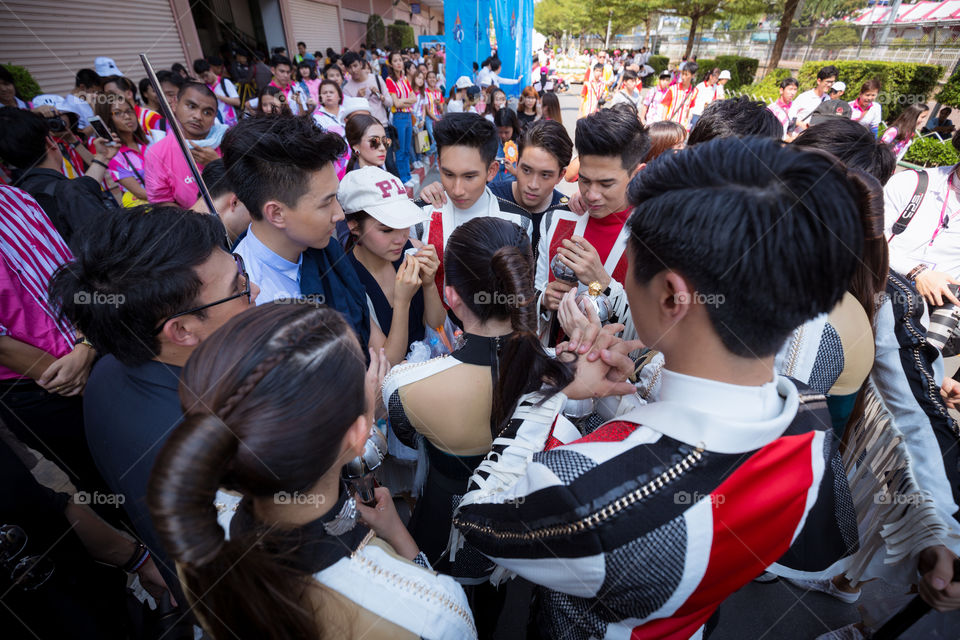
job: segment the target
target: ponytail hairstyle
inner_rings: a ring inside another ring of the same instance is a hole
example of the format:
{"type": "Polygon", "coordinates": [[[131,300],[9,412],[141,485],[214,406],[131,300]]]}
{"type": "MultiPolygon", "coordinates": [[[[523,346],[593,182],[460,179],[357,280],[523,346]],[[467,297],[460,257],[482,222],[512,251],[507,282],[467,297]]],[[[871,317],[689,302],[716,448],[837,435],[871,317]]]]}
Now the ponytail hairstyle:
{"type": "Polygon", "coordinates": [[[295,536],[281,536],[273,523],[258,523],[255,531],[231,533],[229,541],[217,521],[215,494],[221,486],[252,498],[267,498],[281,491],[308,491],[337,462],[345,433],[365,411],[364,356],[342,316],[336,310],[306,302],[264,304],[233,318],[199,346],[184,366],[179,392],[185,418],[162,447],[147,487],[147,503],[162,544],[175,560],[191,604],[202,598],[205,606],[196,608],[206,630],[217,639],[231,637],[231,629],[242,629],[247,637],[298,638],[322,636],[314,614],[316,596],[309,577],[283,561],[293,550],[295,536]]]}
{"type": "Polygon", "coordinates": [[[862,169],[847,167],[847,175],[856,195],[864,237],[863,254],[851,280],[850,291],[859,301],[868,315],[872,326],[879,298],[885,292],[889,267],[889,258],[887,242],[884,236],[884,196],[883,187],[877,178],[862,169]]]}
{"type": "Polygon", "coordinates": [[[474,219],[456,228],[451,235],[444,252],[444,270],[446,283],[454,288],[466,306],[483,324],[491,319],[509,319],[513,332],[504,346],[494,373],[493,407],[491,414],[491,432],[494,438],[511,415],[520,396],[539,389],[545,384],[556,390],[567,386],[573,379],[573,371],[569,365],[547,355],[538,339],[536,301],[533,283],[534,267],[530,241],[525,231],[514,223],[497,218],[485,217],[474,219]]]}

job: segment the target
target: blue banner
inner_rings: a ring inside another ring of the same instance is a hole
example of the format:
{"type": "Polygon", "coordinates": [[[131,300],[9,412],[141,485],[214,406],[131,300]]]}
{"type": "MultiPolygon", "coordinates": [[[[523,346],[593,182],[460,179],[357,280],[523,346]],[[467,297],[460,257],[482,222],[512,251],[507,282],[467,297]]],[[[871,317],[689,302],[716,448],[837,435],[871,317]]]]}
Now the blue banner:
{"type": "Polygon", "coordinates": [[[444,22],[446,50],[446,78],[448,91],[460,76],[473,77],[472,62],[481,63],[491,55],[491,22],[498,56],[502,63],[500,75],[506,78],[521,78],[520,84],[502,86],[508,95],[518,95],[524,86],[530,85],[530,70],[532,62],[533,0],[445,0],[444,5],[444,22]]]}

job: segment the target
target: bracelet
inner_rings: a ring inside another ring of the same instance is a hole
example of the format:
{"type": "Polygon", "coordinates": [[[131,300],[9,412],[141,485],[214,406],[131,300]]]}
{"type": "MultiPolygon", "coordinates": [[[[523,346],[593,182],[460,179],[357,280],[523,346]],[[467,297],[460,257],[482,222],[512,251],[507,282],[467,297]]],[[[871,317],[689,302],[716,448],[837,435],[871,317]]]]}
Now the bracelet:
{"type": "Polygon", "coordinates": [[[76,142],[70,143],[70,146],[75,149],[82,144],[81,143],[78,139],[76,142]]]}
{"type": "Polygon", "coordinates": [[[129,560],[121,566],[121,569],[127,573],[133,573],[149,558],[150,552],[143,543],[137,543],[133,554],[129,560]]]}
{"type": "Polygon", "coordinates": [[[925,271],[929,268],[927,264],[919,264],[910,271],[907,275],[908,280],[913,281],[916,279],[919,274],[925,271]]]}
{"type": "Polygon", "coordinates": [[[109,168],[107,164],[96,158],[95,157],[92,161],[93,164],[95,164],[99,165],[105,169],[109,168]]]}

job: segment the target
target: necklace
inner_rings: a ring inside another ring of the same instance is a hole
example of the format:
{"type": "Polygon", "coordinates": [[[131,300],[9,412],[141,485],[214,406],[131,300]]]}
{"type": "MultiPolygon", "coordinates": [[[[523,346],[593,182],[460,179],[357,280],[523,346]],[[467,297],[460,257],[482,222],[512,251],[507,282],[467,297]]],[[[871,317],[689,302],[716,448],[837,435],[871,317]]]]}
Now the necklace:
{"type": "Polygon", "coordinates": [[[323,527],[328,534],[335,536],[339,536],[351,530],[355,527],[357,519],[356,501],[354,497],[350,497],[345,502],[339,513],[330,521],[323,523],[323,527]]]}

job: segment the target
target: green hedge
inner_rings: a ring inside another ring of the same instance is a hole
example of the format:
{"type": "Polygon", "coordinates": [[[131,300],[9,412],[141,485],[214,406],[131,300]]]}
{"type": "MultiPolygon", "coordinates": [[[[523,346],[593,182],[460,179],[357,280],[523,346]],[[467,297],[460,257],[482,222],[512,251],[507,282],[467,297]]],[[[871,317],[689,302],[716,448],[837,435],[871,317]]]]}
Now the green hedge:
{"type": "Polygon", "coordinates": [[[882,108],[882,118],[889,122],[908,106],[915,103],[926,103],[943,73],[943,67],[936,65],[894,62],[866,61],[816,61],[804,63],[797,76],[801,92],[814,86],[817,72],[823,67],[831,64],[837,67],[839,72],[838,80],[843,81],[847,88],[843,99],[852,100],[857,97],[861,83],[876,76],[881,80],[883,86],[878,100],[882,108]]]}
{"type": "Polygon", "coordinates": [[[954,148],[950,140],[940,141],[934,136],[924,137],[915,140],[908,150],[903,160],[909,163],[927,167],[932,167],[954,165],[960,162],[960,156],[954,148]]]}
{"type": "Polygon", "coordinates": [[[668,68],[670,59],[666,56],[653,55],[649,58],[648,63],[655,71],[644,78],[644,86],[647,87],[654,86],[660,73],[668,68]]]}
{"type": "Polygon", "coordinates": [[[387,43],[395,50],[399,48],[408,48],[412,47],[416,44],[413,27],[404,21],[398,21],[386,27],[386,31],[387,43]]]}
{"type": "Polygon", "coordinates": [[[942,104],[948,105],[952,107],[960,107],[960,69],[958,69],[948,80],[940,92],[936,96],[936,100],[942,104]]]}
{"type": "Polygon", "coordinates": [[[697,59],[698,69],[696,83],[703,81],[707,73],[714,68],[730,71],[731,78],[725,87],[726,91],[737,90],[743,86],[752,83],[759,64],[759,60],[742,56],[722,55],[712,59],[697,59]]]}
{"type": "Polygon", "coordinates": [[[757,82],[740,88],[739,93],[753,97],[755,99],[769,103],[775,101],[779,96],[779,85],[781,81],[791,76],[793,72],[788,69],[776,69],[757,82]]]}
{"type": "Polygon", "coordinates": [[[14,79],[14,83],[18,97],[25,101],[30,101],[34,97],[43,93],[43,91],[26,68],[8,63],[3,66],[10,72],[14,79]]]}
{"type": "Polygon", "coordinates": [[[373,14],[368,17],[366,36],[366,44],[368,48],[383,47],[385,43],[386,32],[382,17],[376,14],[373,14]]]}

